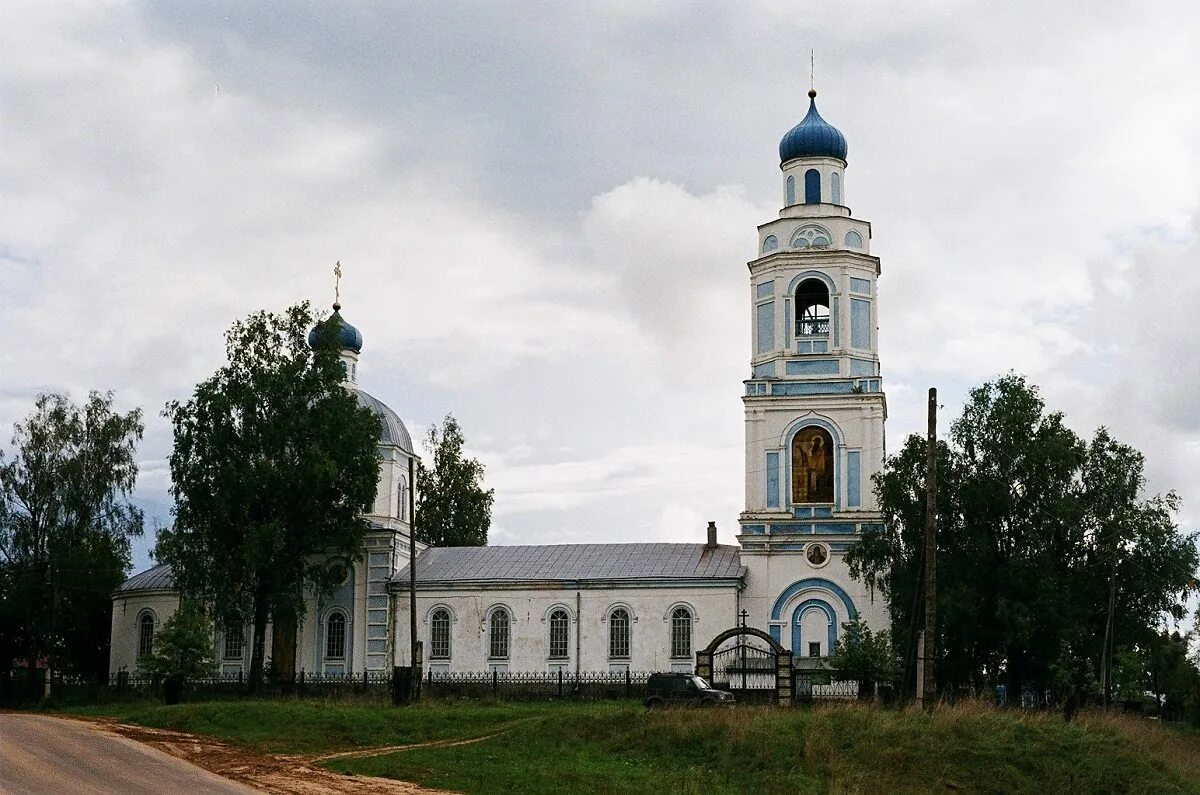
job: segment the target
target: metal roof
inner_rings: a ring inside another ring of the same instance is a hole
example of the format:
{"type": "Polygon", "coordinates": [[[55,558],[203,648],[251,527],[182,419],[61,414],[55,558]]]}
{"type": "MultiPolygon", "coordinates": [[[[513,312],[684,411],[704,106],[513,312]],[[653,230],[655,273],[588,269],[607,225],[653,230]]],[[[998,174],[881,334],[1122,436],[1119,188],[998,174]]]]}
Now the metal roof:
{"type": "MultiPolygon", "coordinates": [[[[430,548],[419,555],[417,562],[417,580],[422,584],[463,582],[506,583],[561,581],[693,580],[734,579],[741,577],[743,571],[737,546],[719,545],[712,549],[697,543],[632,543],[628,544],[590,544],[430,548]]],[[[408,581],[408,569],[405,565],[392,579],[404,583],[408,581]]]]}
{"type": "Polygon", "coordinates": [[[160,564],[152,568],[137,574],[127,580],[116,589],[117,593],[123,592],[161,590],[173,590],[175,586],[172,570],[168,564],[160,564]]]}
{"type": "Polygon", "coordinates": [[[786,133],[780,143],[779,150],[781,163],[800,157],[827,156],[846,160],[848,149],[845,137],[838,129],[827,122],[820,116],[815,104],[815,91],[810,91],[810,109],[802,121],[786,133]]]}
{"type": "Polygon", "coordinates": [[[406,427],[395,411],[373,396],[354,386],[353,392],[360,405],[373,411],[380,420],[380,443],[397,446],[407,453],[413,453],[412,440],[406,427]]]}

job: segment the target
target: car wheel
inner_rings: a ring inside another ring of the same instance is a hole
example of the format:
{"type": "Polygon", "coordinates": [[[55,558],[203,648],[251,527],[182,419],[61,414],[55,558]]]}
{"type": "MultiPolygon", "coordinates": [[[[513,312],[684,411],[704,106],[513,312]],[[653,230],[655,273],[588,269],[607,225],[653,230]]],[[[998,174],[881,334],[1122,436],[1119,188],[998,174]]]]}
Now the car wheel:
{"type": "Polygon", "coordinates": [[[664,701],[661,698],[655,697],[651,697],[644,700],[645,708],[650,709],[660,708],[664,705],[664,701]]]}

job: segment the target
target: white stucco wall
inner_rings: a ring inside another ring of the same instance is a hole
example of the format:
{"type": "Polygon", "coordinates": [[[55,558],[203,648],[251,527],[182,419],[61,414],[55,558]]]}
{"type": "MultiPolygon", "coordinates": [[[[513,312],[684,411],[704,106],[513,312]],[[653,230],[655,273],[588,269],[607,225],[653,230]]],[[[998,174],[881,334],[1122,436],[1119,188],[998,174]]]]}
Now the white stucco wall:
{"type": "MultiPolygon", "coordinates": [[[[738,608],[738,588],[732,585],[719,587],[584,587],[579,589],[554,587],[494,588],[483,586],[468,590],[418,591],[418,637],[424,642],[425,662],[451,671],[480,672],[499,664],[514,672],[547,671],[558,665],[574,672],[577,660],[581,671],[609,671],[611,666],[627,665],[632,671],[667,671],[681,664],[694,666],[694,654],[685,660],[670,657],[670,613],[676,605],[688,605],[694,614],[692,651],[702,647],[718,633],[734,625],[738,608]],[[488,616],[492,608],[503,605],[509,609],[512,618],[509,660],[488,659],[488,616]],[[608,615],[619,604],[632,614],[630,659],[609,658],[608,615]],[[430,614],[440,605],[451,609],[451,658],[448,662],[430,660],[430,614]],[[549,615],[556,606],[563,606],[571,618],[567,660],[549,659],[549,615]]],[[[397,635],[396,665],[408,664],[408,596],[406,591],[395,598],[397,635]]]]}
{"type": "Polygon", "coordinates": [[[138,669],[139,631],[138,620],[144,611],[149,611],[155,616],[155,632],[159,630],[164,622],[172,616],[178,608],[179,598],[173,591],[139,591],[126,596],[119,596],[113,599],[113,607],[111,623],[109,673],[114,674],[122,670],[134,672],[138,669]]]}

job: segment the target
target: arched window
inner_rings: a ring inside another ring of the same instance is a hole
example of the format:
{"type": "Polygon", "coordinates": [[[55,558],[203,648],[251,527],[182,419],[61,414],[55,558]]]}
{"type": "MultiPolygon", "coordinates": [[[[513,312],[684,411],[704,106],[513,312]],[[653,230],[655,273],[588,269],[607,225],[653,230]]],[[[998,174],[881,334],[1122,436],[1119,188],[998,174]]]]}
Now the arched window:
{"type": "Polygon", "coordinates": [[[841,205],[841,182],[840,173],[834,172],[831,176],[831,185],[832,203],[841,205]]]}
{"type": "Polygon", "coordinates": [[[796,204],[796,193],[794,176],[789,175],[786,180],[786,206],[790,206],[796,204]]]}
{"type": "Polygon", "coordinates": [[[845,238],[845,245],[850,248],[861,249],[863,246],[863,240],[861,235],[857,231],[851,230],[846,233],[845,238]]]}
{"type": "Polygon", "coordinates": [[[451,618],[448,610],[444,608],[437,608],[432,614],[430,621],[430,658],[444,660],[451,657],[451,645],[450,636],[451,618]]]}
{"type": "Polygon", "coordinates": [[[341,612],[332,612],[326,620],[325,656],[329,659],[344,659],[346,651],[346,616],[341,612]]]}
{"type": "Polygon", "coordinates": [[[778,238],[774,235],[768,235],[763,242],[762,251],[765,253],[776,250],[778,247],[778,238]]]}
{"type": "Polygon", "coordinates": [[[672,612],[671,621],[671,658],[690,658],[692,653],[692,633],[693,617],[690,611],[685,607],[678,607],[672,612]]]}
{"type": "Polygon", "coordinates": [[[796,337],[825,336],[829,335],[830,316],[829,307],[830,303],[828,288],[820,279],[811,278],[803,280],[798,286],[795,295],[795,333],[796,337]]]}
{"type": "Polygon", "coordinates": [[[805,173],[804,177],[805,183],[805,203],[821,203],[820,172],[816,169],[808,169],[805,173]]]}
{"type": "Polygon", "coordinates": [[[508,611],[503,608],[497,608],[491,614],[489,620],[489,659],[505,659],[509,658],[510,630],[511,621],[508,611]]]}
{"type": "Polygon", "coordinates": [[[792,469],[792,502],[798,504],[834,502],[834,444],[829,432],[820,427],[810,426],[799,430],[793,438],[791,451],[792,469]]]}
{"type": "Polygon", "coordinates": [[[401,477],[398,487],[398,496],[396,517],[401,520],[405,520],[407,511],[408,491],[406,478],[401,477]]]}
{"type": "Polygon", "coordinates": [[[230,660],[241,660],[244,652],[244,626],[240,618],[233,617],[226,620],[224,628],[223,649],[223,659],[230,660]]]}
{"type": "Polygon", "coordinates": [[[623,608],[617,608],[609,615],[609,657],[617,659],[628,659],[630,655],[630,616],[627,610],[623,608]]]}
{"type": "Polygon", "coordinates": [[[138,658],[149,657],[153,653],[153,648],[155,624],[155,619],[153,614],[149,612],[145,612],[138,618],[138,658]]]}
{"type": "Polygon", "coordinates": [[[549,622],[549,658],[554,659],[566,659],[569,655],[569,616],[565,609],[555,609],[551,614],[549,622]]]}

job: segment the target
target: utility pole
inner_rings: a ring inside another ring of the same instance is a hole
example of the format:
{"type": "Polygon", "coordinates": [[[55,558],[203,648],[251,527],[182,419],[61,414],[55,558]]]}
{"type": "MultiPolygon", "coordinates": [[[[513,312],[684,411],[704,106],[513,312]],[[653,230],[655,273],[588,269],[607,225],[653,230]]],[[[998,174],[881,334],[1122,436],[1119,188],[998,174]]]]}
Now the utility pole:
{"type": "Polygon", "coordinates": [[[926,510],[924,536],[924,628],[921,638],[920,654],[922,663],[918,686],[918,701],[924,708],[932,708],[936,697],[936,686],[934,666],[937,633],[936,628],[936,540],[938,520],[937,511],[937,443],[936,439],[937,405],[937,388],[929,388],[928,399],[927,460],[926,465],[926,510]]]}
{"type": "MultiPolygon", "coordinates": [[[[409,602],[410,624],[410,663],[412,671],[411,676],[415,678],[419,667],[418,654],[417,625],[416,570],[417,555],[416,550],[415,507],[415,450],[410,453],[409,466],[409,492],[408,496],[409,508],[408,516],[410,529],[409,550],[410,594],[409,602]]],[[[407,696],[411,699],[415,697],[419,687],[419,682],[410,679],[411,692],[407,696]]]]}

